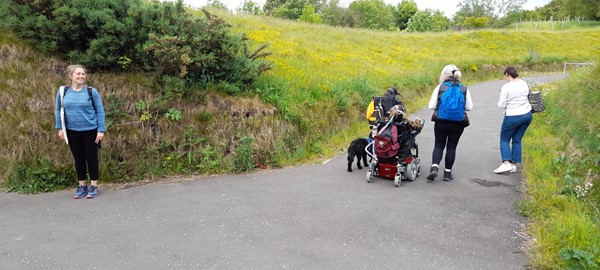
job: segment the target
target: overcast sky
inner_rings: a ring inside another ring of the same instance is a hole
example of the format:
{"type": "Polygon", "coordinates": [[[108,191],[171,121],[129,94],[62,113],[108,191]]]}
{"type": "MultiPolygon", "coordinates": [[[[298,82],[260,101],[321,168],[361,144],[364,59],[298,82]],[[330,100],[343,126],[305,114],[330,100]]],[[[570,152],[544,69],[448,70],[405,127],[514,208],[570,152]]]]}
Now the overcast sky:
{"type": "MultiPolygon", "coordinates": [[[[447,17],[452,18],[457,9],[457,5],[461,0],[413,0],[417,5],[420,10],[430,9],[437,10],[441,10],[447,17]]],[[[549,3],[551,0],[528,0],[523,7],[523,9],[531,10],[537,7],[543,6],[549,3]]],[[[235,10],[243,4],[244,0],[218,0],[222,3],[228,6],[230,10],[235,10]]],[[[207,0],[184,0],[185,3],[194,7],[203,7],[207,2],[207,0]]],[[[385,3],[395,5],[403,1],[401,0],[384,0],[385,3]]],[[[340,6],[347,6],[353,0],[340,0],[340,6]]],[[[262,7],[266,0],[252,0],[262,7]]]]}

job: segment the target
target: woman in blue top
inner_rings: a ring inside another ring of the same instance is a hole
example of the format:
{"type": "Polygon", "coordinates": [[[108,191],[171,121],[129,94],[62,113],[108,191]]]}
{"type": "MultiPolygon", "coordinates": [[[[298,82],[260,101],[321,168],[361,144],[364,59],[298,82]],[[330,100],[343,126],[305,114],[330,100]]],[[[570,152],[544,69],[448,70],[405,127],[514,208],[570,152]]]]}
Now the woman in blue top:
{"type": "Polygon", "coordinates": [[[105,113],[101,98],[97,90],[86,85],[86,71],[84,67],[80,65],[69,65],[66,71],[69,82],[68,86],[61,87],[57,93],[56,98],[55,119],[59,137],[67,142],[74,157],[75,167],[79,183],[74,199],[86,197],[90,199],[95,198],[98,194],[99,165],[98,158],[98,149],[105,132],[105,113]],[[89,190],[87,186],[88,172],[91,184],[89,190]],[[61,114],[61,108],[64,112],[64,118],[61,114]]]}

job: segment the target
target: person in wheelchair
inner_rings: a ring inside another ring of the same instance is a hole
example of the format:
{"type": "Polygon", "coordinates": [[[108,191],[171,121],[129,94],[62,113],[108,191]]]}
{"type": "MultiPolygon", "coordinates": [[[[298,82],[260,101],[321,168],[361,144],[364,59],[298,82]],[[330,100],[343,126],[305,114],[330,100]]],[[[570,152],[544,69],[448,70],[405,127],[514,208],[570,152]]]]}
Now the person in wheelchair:
{"type": "Polygon", "coordinates": [[[424,121],[418,118],[415,120],[408,120],[405,108],[401,100],[397,98],[398,92],[396,88],[390,87],[382,97],[373,97],[367,111],[367,117],[371,130],[369,137],[370,142],[366,148],[367,154],[371,157],[371,161],[367,175],[367,181],[372,182],[372,176],[377,176],[394,179],[394,184],[398,187],[401,181],[407,180],[412,181],[418,176],[420,168],[420,160],[418,156],[418,145],[416,141],[416,137],[423,128],[424,121]]]}
{"type": "Polygon", "coordinates": [[[367,119],[368,119],[371,132],[368,138],[373,138],[378,131],[377,127],[382,123],[387,123],[391,118],[393,123],[406,122],[413,128],[420,132],[421,121],[411,121],[404,118],[406,111],[402,101],[398,98],[399,94],[398,90],[394,87],[389,87],[384,95],[380,97],[373,97],[367,110],[367,119]]]}
{"type": "Polygon", "coordinates": [[[373,97],[369,106],[367,110],[367,117],[371,126],[375,125],[376,122],[387,121],[390,119],[390,112],[394,117],[394,121],[402,121],[402,116],[398,117],[398,113],[404,114],[406,111],[402,102],[398,97],[399,93],[397,89],[393,87],[389,87],[386,91],[384,95],[380,97],[373,97]]]}

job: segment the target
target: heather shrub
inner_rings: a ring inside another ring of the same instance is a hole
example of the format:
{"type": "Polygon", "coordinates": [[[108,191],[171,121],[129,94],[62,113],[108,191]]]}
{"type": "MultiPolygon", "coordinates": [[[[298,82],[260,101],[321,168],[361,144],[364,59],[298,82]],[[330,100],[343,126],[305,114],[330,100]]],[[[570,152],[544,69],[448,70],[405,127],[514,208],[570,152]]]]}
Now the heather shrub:
{"type": "Polygon", "coordinates": [[[0,4],[0,28],[14,32],[18,36],[31,42],[34,47],[44,52],[53,54],[69,62],[82,64],[92,70],[119,71],[137,71],[150,72],[157,78],[164,76],[173,76],[181,78],[190,84],[207,85],[217,83],[225,83],[241,90],[248,89],[256,80],[262,71],[268,70],[270,66],[261,59],[269,54],[262,52],[267,46],[262,46],[254,51],[249,51],[244,33],[233,33],[230,26],[224,20],[205,11],[201,17],[190,13],[183,5],[183,1],[167,2],[132,0],[76,0],[28,1],[8,0],[0,4]],[[127,68],[124,68],[123,59],[127,59],[127,68]]]}

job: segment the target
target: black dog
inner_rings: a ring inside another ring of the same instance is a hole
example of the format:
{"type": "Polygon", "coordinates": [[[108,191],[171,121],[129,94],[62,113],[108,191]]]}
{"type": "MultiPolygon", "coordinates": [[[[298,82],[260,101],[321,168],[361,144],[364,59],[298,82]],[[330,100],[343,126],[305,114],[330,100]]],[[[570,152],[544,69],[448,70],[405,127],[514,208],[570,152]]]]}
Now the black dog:
{"type": "Polygon", "coordinates": [[[368,143],[367,139],[361,138],[355,139],[357,140],[352,141],[348,149],[348,158],[347,156],[348,164],[348,172],[352,172],[352,169],[351,169],[353,161],[355,156],[357,157],[357,165],[358,169],[362,169],[361,162],[361,157],[362,159],[365,167],[369,167],[367,160],[367,154],[365,148],[368,144],[368,143]]]}

